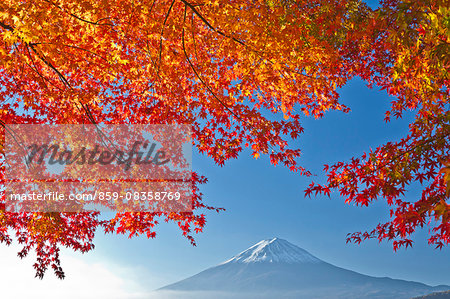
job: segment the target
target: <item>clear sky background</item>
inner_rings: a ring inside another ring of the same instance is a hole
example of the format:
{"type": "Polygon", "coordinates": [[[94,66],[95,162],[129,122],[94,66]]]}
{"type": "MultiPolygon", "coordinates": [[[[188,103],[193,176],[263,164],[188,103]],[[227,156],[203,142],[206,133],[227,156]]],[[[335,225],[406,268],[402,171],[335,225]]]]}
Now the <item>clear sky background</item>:
{"type": "MultiPolygon", "coordinates": [[[[346,233],[370,229],[387,220],[389,215],[387,206],[383,200],[365,208],[345,204],[343,199],[337,194],[332,194],[331,199],[327,197],[305,198],[303,191],[312,180],[323,182],[325,178],[322,171],[323,164],[346,160],[389,140],[397,140],[406,133],[413,114],[409,113],[401,120],[384,123],[384,113],[389,107],[391,99],[383,92],[368,89],[360,80],[354,80],[340,91],[342,101],[352,109],[351,113],[332,112],[319,120],[308,118],[304,120],[305,132],[296,144],[304,150],[300,162],[318,176],[311,178],[301,176],[283,167],[270,165],[267,158],[252,159],[249,152],[244,152],[239,159],[230,161],[222,168],[214,165],[211,159],[194,154],[193,168],[209,178],[209,183],[202,188],[205,202],[214,206],[225,207],[227,211],[219,213],[208,213],[206,230],[196,237],[199,246],[193,247],[184,239],[176,226],[172,224],[165,224],[158,227],[158,236],[156,240],[137,239],[127,241],[126,237],[108,236],[99,236],[97,251],[115,261],[122,261],[128,266],[143,266],[150,274],[146,285],[157,287],[186,277],[223,261],[261,240],[276,237],[283,238],[307,250],[316,256],[332,264],[374,276],[386,276],[435,284],[450,284],[450,249],[437,250],[427,244],[427,230],[419,231],[414,238],[414,247],[393,252],[392,245],[387,242],[379,244],[377,240],[366,241],[360,245],[346,244],[346,233]]],[[[413,202],[420,194],[420,188],[412,188],[405,196],[413,202]]]]}
{"type": "MultiPolygon", "coordinates": [[[[67,276],[66,281],[58,282],[50,271],[42,282],[33,279],[32,258],[22,261],[16,257],[17,247],[6,249],[2,245],[0,252],[2,268],[11,268],[0,278],[6,285],[17,283],[17,277],[21,277],[21,282],[30,281],[28,289],[39,292],[50,287],[52,293],[69,289],[80,290],[77,285],[84,285],[83,290],[95,290],[130,296],[135,293],[142,294],[192,275],[226,260],[261,240],[278,236],[305,249],[317,257],[332,264],[368,275],[418,281],[433,285],[450,283],[450,248],[437,250],[427,244],[427,229],[418,232],[414,237],[414,247],[393,252],[391,243],[371,240],[358,245],[345,243],[346,233],[371,229],[378,223],[388,220],[388,207],[382,200],[364,208],[345,204],[343,199],[337,193],[329,197],[304,198],[304,190],[311,180],[321,182],[325,180],[322,170],[323,164],[346,160],[390,140],[397,140],[407,132],[407,126],[414,113],[407,113],[403,119],[384,124],[384,113],[389,107],[391,99],[383,92],[367,88],[362,81],[355,79],[340,90],[341,100],[353,110],[349,114],[330,112],[322,119],[304,118],[305,132],[294,145],[304,149],[300,162],[318,176],[308,178],[292,172],[281,166],[272,167],[266,157],[252,158],[247,150],[236,160],[229,161],[224,167],[215,166],[210,158],[193,153],[193,169],[208,177],[209,182],[202,187],[205,202],[210,205],[227,208],[224,213],[207,212],[207,224],[204,232],[195,236],[198,246],[194,247],[184,238],[176,225],[163,223],[157,227],[157,238],[149,240],[144,237],[129,239],[125,236],[103,235],[100,231],[96,238],[96,250],[84,255],[63,251],[62,260],[67,276]]],[[[420,188],[412,188],[405,196],[413,202],[420,194],[420,188]]]]}
{"type": "MultiPolygon", "coordinates": [[[[384,92],[374,89],[368,89],[362,81],[355,79],[340,90],[341,100],[353,110],[349,113],[330,112],[322,119],[304,118],[305,132],[291,147],[300,147],[304,152],[299,162],[318,176],[308,178],[292,172],[281,166],[273,167],[264,155],[255,161],[247,150],[236,160],[228,161],[224,167],[215,166],[210,158],[193,153],[193,169],[208,178],[210,182],[202,186],[205,204],[227,208],[223,213],[207,212],[207,224],[204,232],[195,236],[198,246],[194,247],[184,238],[176,225],[163,223],[157,227],[157,239],[148,240],[144,237],[129,239],[125,236],[105,235],[99,231],[96,238],[96,249],[84,255],[63,251],[62,264],[67,276],[65,281],[57,281],[50,269],[43,281],[33,280],[32,258],[21,261],[16,255],[18,247],[7,248],[0,246],[1,280],[3,285],[14,291],[12,298],[21,298],[32,292],[50,297],[71,292],[75,294],[99,292],[120,298],[138,296],[155,289],[187,277],[224,261],[244,250],[260,240],[279,237],[299,246],[326,262],[364,274],[418,281],[433,285],[442,284],[450,285],[450,248],[437,250],[427,244],[428,228],[414,234],[414,247],[393,252],[392,245],[386,241],[380,244],[376,240],[366,241],[360,245],[346,244],[346,233],[371,229],[381,222],[387,221],[389,214],[387,205],[382,200],[364,208],[346,204],[339,194],[332,194],[330,199],[326,197],[304,198],[304,190],[311,181],[324,182],[323,165],[347,160],[353,156],[357,156],[390,140],[397,140],[406,134],[414,113],[407,113],[403,119],[384,123],[384,112],[389,109],[391,98],[384,92]]],[[[405,198],[414,202],[420,195],[420,188],[411,187],[405,198]]]]}

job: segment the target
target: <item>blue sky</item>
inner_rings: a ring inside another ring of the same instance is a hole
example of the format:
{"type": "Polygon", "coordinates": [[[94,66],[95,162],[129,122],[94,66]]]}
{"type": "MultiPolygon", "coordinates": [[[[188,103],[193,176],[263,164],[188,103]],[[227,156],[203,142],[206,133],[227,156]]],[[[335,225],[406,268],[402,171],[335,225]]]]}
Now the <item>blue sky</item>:
{"type": "MultiPolygon", "coordinates": [[[[230,161],[223,167],[216,166],[210,158],[193,153],[193,169],[208,177],[209,183],[201,187],[205,202],[210,205],[227,208],[224,213],[207,212],[207,224],[204,232],[196,236],[198,246],[194,247],[184,238],[176,225],[163,223],[157,227],[157,238],[149,240],[144,237],[131,239],[123,236],[97,234],[95,250],[84,255],[64,250],[61,257],[67,276],[66,281],[58,281],[50,271],[42,282],[33,278],[33,256],[22,261],[15,256],[19,248],[14,245],[10,248],[0,247],[0,261],[3,270],[0,278],[5,285],[27,285],[27,288],[13,287],[8,288],[16,298],[25,298],[32,292],[56,299],[62,294],[86,298],[89,293],[95,298],[96,291],[114,295],[118,298],[145,298],[147,292],[187,277],[224,261],[261,240],[276,237],[285,239],[307,250],[319,258],[335,265],[369,275],[419,281],[433,285],[450,283],[450,248],[437,250],[427,245],[427,230],[420,231],[414,236],[415,247],[393,252],[391,244],[368,241],[359,245],[345,244],[346,233],[374,228],[376,224],[387,220],[388,212],[386,204],[382,201],[365,208],[348,205],[335,193],[331,197],[303,198],[304,190],[311,181],[324,182],[323,164],[346,160],[389,140],[396,140],[405,134],[414,113],[407,113],[403,119],[384,124],[384,113],[389,107],[391,100],[386,94],[375,89],[368,89],[363,82],[355,79],[340,90],[342,102],[352,109],[351,113],[330,112],[322,119],[304,118],[303,123],[306,131],[294,145],[302,148],[303,152],[300,162],[318,176],[310,178],[292,172],[281,166],[273,167],[265,156],[255,160],[247,150],[238,159],[230,161]]],[[[405,195],[413,202],[420,195],[420,188],[414,187],[405,195]]]]}
{"type": "MultiPolygon", "coordinates": [[[[311,178],[301,176],[282,167],[270,165],[267,158],[253,159],[247,150],[236,160],[229,161],[224,167],[218,167],[207,157],[194,153],[193,168],[209,178],[209,183],[202,187],[205,203],[215,206],[226,207],[227,211],[219,213],[208,212],[207,225],[204,232],[196,236],[198,247],[192,247],[175,225],[164,223],[157,228],[157,238],[152,240],[144,238],[128,239],[124,236],[103,235],[99,234],[96,240],[97,248],[83,258],[92,261],[109,261],[133,269],[143,287],[153,289],[189,276],[225,260],[263,239],[281,237],[307,250],[319,258],[336,265],[370,275],[420,281],[430,284],[450,284],[450,271],[449,248],[437,250],[427,244],[427,230],[420,231],[414,236],[415,247],[393,252],[391,244],[385,242],[380,244],[374,240],[357,245],[345,243],[346,233],[373,228],[379,222],[388,220],[388,209],[383,200],[365,208],[345,204],[338,194],[332,194],[331,199],[326,197],[304,198],[303,191],[311,181],[324,181],[322,170],[323,164],[346,160],[389,140],[396,140],[407,132],[407,126],[413,115],[408,112],[403,119],[384,123],[384,113],[389,107],[391,99],[383,92],[367,88],[362,81],[355,79],[340,90],[341,100],[353,110],[349,114],[330,112],[321,120],[304,118],[305,132],[295,145],[304,149],[300,162],[318,176],[311,178]]],[[[420,188],[412,188],[406,195],[412,202],[420,193],[420,188]]],[[[81,273],[68,273],[68,279],[81,273]]]]}
{"type": "MultiPolygon", "coordinates": [[[[414,113],[407,113],[403,119],[384,123],[384,112],[389,109],[391,98],[377,89],[369,89],[359,80],[355,79],[340,90],[341,100],[353,110],[349,114],[330,112],[322,119],[304,118],[305,133],[292,145],[303,149],[300,163],[318,176],[311,178],[298,175],[281,166],[273,167],[264,156],[255,161],[247,150],[236,160],[229,161],[224,167],[218,167],[207,157],[193,153],[193,169],[209,178],[209,183],[201,187],[206,204],[226,208],[224,213],[207,212],[207,224],[204,232],[195,236],[198,246],[194,247],[183,237],[176,225],[163,223],[157,227],[157,238],[149,241],[146,237],[130,239],[124,236],[96,234],[96,250],[84,255],[63,250],[62,261],[67,277],[65,281],[57,281],[51,272],[41,281],[33,279],[32,258],[21,261],[16,257],[17,247],[7,248],[0,246],[0,262],[4,270],[0,278],[14,293],[26,291],[19,286],[28,281],[26,289],[37,294],[46,291],[46,296],[59,290],[65,294],[71,290],[84,289],[89,293],[96,289],[104,293],[119,294],[123,292],[147,292],[184,278],[224,261],[261,240],[276,237],[285,239],[303,248],[324,261],[365,274],[419,281],[433,285],[450,283],[450,248],[437,250],[427,244],[427,229],[417,232],[414,237],[414,247],[393,252],[391,244],[385,242],[380,244],[374,240],[365,242],[360,245],[345,244],[346,233],[370,229],[380,222],[388,220],[388,209],[383,200],[365,208],[345,204],[338,194],[332,194],[331,199],[326,197],[304,198],[304,190],[311,181],[324,182],[323,164],[344,161],[390,140],[396,140],[405,134],[414,113]]],[[[413,202],[420,194],[420,188],[413,187],[405,196],[413,202]]]]}

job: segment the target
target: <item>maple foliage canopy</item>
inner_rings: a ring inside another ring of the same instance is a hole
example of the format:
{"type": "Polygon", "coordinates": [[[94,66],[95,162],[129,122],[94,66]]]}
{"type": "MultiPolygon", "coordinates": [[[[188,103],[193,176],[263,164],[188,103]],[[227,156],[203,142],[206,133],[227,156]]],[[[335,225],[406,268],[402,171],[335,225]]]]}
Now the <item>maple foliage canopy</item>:
{"type": "MultiPolygon", "coordinates": [[[[339,102],[337,89],[356,76],[385,90],[395,98],[385,118],[402,117],[404,110],[414,110],[416,116],[409,128],[409,134],[400,140],[390,142],[351,160],[324,167],[328,177],[326,184],[311,184],[305,194],[327,194],[337,189],[349,204],[367,205],[374,200],[384,198],[391,207],[391,221],[377,226],[372,232],[350,234],[349,240],[359,242],[366,238],[393,239],[394,248],[411,245],[410,235],[419,227],[432,226],[429,242],[440,247],[450,243],[450,207],[447,201],[450,192],[449,129],[450,117],[448,102],[449,94],[450,10],[445,0],[411,1],[385,0],[376,11],[357,0],[261,1],[231,1],[139,0],[135,1],[61,0],[26,1],[6,0],[0,2],[0,78],[1,124],[35,124],[44,123],[67,124],[97,123],[112,124],[191,124],[194,147],[221,165],[228,159],[236,158],[244,148],[250,148],[254,157],[268,154],[273,165],[281,164],[304,175],[311,174],[296,162],[301,150],[289,147],[288,141],[296,138],[303,132],[302,117],[321,118],[329,109],[349,112],[349,108],[339,102]],[[403,195],[408,185],[417,181],[423,186],[422,198],[409,202],[403,195]]],[[[186,237],[195,245],[192,233],[201,231],[205,224],[204,209],[213,209],[202,202],[199,186],[207,180],[193,171],[193,213],[117,213],[113,219],[101,220],[98,213],[0,213],[0,241],[10,245],[12,232],[24,247],[19,254],[22,258],[31,250],[36,250],[38,257],[35,267],[40,278],[50,266],[60,278],[64,277],[59,260],[59,248],[63,246],[84,252],[91,250],[96,229],[122,234],[155,236],[154,228],[159,219],[176,222],[186,237]]],[[[0,178],[4,180],[4,164],[0,178]]]]}

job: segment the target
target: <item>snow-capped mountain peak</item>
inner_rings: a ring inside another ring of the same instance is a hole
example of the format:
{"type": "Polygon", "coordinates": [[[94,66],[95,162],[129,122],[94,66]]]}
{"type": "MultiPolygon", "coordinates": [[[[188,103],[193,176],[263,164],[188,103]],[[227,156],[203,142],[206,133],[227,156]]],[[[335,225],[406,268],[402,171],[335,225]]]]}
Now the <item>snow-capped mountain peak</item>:
{"type": "Polygon", "coordinates": [[[264,262],[301,263],[318,263],[322,261],[309,253],[305,250],[282,239],[278,238],[274,238],[261,241],[244,251],[223,263],[223,264],[230,263],[249,263],[264,262]]]}
{"type": "Polygon", "coordinates": [[[214,298],[233,299],[243,299],[302,298],[306,299],[321,298],[348,298],[371,299],[375,298],[394,299],[406,299],[438,291],[450,290],[450,286],[440,286],[434,287],[421,283],[388,278],[372,277],[332,265],[315,257],[304,250],[282,239],[275,238],[261,241],[222,264],[214,266],[190,277],[157,290],[163,295],[155,298],[177,299],[181,298],[204,299],[214,298]]]}

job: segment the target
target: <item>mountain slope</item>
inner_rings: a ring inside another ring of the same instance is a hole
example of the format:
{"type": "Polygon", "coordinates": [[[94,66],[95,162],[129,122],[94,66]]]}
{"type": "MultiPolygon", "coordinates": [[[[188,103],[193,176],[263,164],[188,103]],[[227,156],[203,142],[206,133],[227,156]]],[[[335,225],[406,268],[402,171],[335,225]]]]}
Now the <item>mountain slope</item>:
{"type": "MultiPolygon", "coordinates": [[[[376,278],[334,266],[321,260],[307,252],[307,251],[279,238],[275,238],[268,240],[263,240],[223,263],[208,269],[188,278],[165,287],[160,290],[181,292],[179,298],[188,297],[188,293],[200,292],[207,297],[216,292],[225,298],[269,298],[275,296],[279,298],[399,298],[409,298],[437,291],[450,290],[449,286],[432,287],[421,283],[388,278],[376,278]]],[[[196,293],[197,298],[202,297],[196,293]]]]}
{"type": "Polygon", "coordinates": [[[444,292],[436,292],[428,295],[412,298],[415,299],[450,299],[450,291],[446,291],[444,292]]]}

